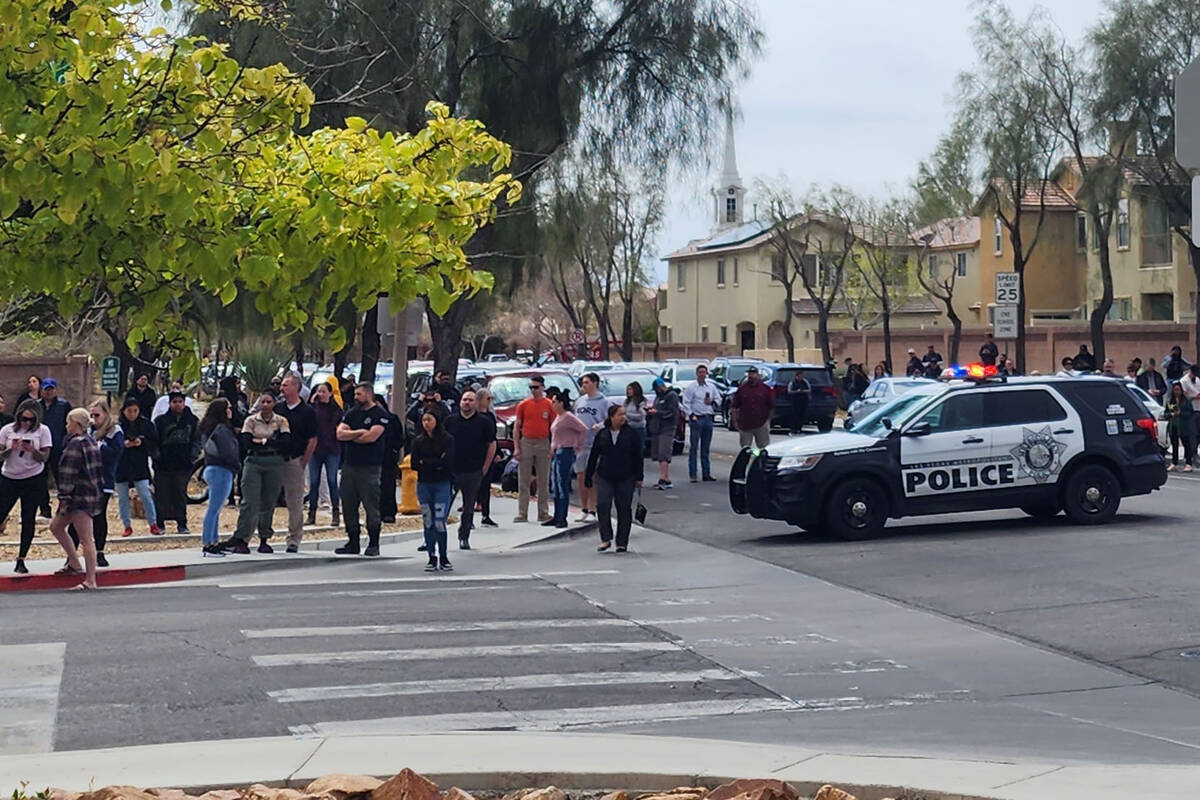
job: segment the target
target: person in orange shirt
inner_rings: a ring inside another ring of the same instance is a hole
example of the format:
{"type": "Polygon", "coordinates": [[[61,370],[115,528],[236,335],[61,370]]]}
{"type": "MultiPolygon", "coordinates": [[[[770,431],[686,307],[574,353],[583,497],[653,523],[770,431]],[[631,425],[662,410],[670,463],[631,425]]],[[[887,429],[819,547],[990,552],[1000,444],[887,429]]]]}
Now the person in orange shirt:
{"type": "Polygon", "coordinates": [[[514,456],[518,462],[518,480],[519,486],[518,513],[513,522],[528,522],[528,510],[530,499],[530,483],[535,469],[538,479],[537,493],[538,519],[542,523],[552,518],[549,512],[550,480],[550,427],[554,417],[551,401],[545,395],[545,380],[540,376],[532,376],[529,383],[530,396],[519,403],[516,410],[514,429],[514,456]]]}

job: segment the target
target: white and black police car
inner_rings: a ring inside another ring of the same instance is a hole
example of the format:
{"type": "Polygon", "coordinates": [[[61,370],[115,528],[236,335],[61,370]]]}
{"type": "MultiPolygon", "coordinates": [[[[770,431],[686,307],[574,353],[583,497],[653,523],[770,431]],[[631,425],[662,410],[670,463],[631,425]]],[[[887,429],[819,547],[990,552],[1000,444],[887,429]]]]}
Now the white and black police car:
{"type": "Polygon", "coordinates": [[[1018,508],[1035,517],[1050,517],[1062,512],[1079,525],[1111,521],[1123,497],[1147,494],[1166,483],[1166,464],[1157,442],[1155,420],[1124,382],[1104,377],[1050,378],[999,378],[992,368],[974,365],[964,370],[966,377],[913,397],[905,395],[856,425],[853,431],[789,438],[762,450],[744,449],[735,460],[728,485],[733,511],[851,539],[867,538],[880,534],[887,519],[926,514],[1018,508]]]}

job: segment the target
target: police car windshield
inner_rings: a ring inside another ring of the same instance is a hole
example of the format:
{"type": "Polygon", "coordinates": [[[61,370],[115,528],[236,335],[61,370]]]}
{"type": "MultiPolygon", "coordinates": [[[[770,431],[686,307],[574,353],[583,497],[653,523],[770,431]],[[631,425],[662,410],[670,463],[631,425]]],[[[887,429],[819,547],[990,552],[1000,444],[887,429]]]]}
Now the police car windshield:
{"type": "Polygon", "coordinates": [[[942,392],[933,393],[913,392],[901,395],[890,402],[882,405],[853,426],[852,432],[873,437],[885,437],[890,430],[881,423],[884,418],[890,419],[893,430],[898,428],[931,398],[942,392]]]}

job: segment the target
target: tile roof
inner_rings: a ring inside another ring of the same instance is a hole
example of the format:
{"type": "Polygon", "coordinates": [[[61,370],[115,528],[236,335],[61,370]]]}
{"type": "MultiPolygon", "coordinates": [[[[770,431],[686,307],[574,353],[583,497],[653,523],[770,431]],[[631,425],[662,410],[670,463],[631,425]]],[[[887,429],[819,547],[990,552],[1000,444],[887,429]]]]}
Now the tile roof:
{"type": "Polygon", "coordinates": [[[918,243],[929,237],[929,248],[934,249],[946,249],[964,247],[976,244],[981,240],[981,222],[978,216],[963,216],[944,219],[914,231],[911,237],[918,243]]]}

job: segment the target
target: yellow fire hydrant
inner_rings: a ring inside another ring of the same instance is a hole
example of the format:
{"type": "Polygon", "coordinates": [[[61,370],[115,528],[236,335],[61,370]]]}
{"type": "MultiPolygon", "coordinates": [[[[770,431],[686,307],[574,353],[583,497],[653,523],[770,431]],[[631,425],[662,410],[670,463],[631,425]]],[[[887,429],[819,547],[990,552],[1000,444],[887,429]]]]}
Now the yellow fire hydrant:
{"type": "Polygon", "coordinates": [[[420,509],[417,493],[417,472],[411,468],[411,457],[407,454],[400,464],[401,472],[401,496],[398,511],[403,514],[420,514],[420,509]]]}

